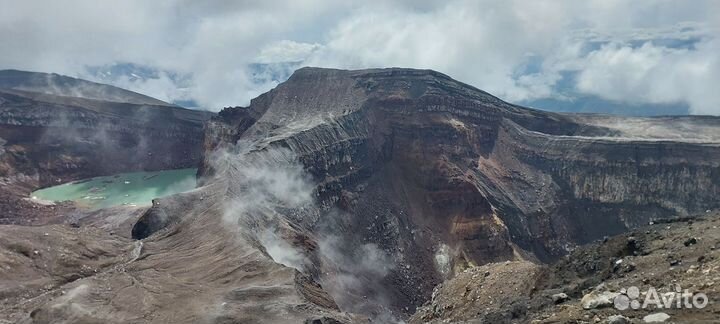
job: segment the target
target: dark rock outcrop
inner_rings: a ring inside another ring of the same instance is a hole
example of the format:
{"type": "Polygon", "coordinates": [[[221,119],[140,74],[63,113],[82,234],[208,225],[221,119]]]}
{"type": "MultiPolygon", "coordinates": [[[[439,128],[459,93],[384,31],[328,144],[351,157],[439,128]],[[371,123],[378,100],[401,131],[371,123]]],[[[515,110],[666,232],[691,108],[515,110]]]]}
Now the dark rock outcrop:
{"type": "Polygon", "coordinates": [[[720,292],[714,281],[720,260],[716,246],[720,235],[720,214],[710,211],[690,220],[644,226],[633,231],[580,247],[552,264],[540,265],[527,262],[509,262],[493,263],[464,271],[436,288],[431,299],[409,319],[409,323],[479,322],[500,323],[559,323],[598,322],[615,323],[611,319],[621,316],[626,318],[625,323],[643,323],[643,318],[659,311],[653,302],[651,290],[671,303],[662,309],[670,314],[674,323],[700,323],[717,321],[718,303],[711,302],[701,309],[686,309],[691,299],[683,305],[683,295],[676,290],[680,288],[684,296],[702,293],[711,301],[716,300],[720,292]],[[614,307],[615,298],[629,301],[638,300],[642,306],[647,300],[649,306],[623,309],[614,307]],[[685,239],[702,232],[701,246],[683,244],[685,239]],[[640,296],[631,296],[631,287],[637,288],[640,296]],[[669,260],[678,262],[671,266],[669,260]]]}
{"type": "MultiPolygon", "coordinates": [[[[701,117],[612,119],[605,116],[555,114],[518,107],[434,71],[401,69],[349,71],[306,68],[298,70],[287,82],[253,100],[249,107],[227,108],[208,124],[205,138],[206,156],[201,174],[228,177],[213,170],[211,150],[234,146],[238,141],[253,143],[251,153],[283,148],[291,150],[314,179],[321,207],[340,209],[345,217],[331,219],[337,232],[351,242],[373,242],[395,257],[400,265],[382,280],[393,288],[389,298],[395,310],[418,305],[428,297],[433,286],[444,279],[435,261],[443,248],[448,248],[455,267],[519,258],[552,260],[566,253],[571,246],[621,232],[656,219],[680,216],[720,207],[716,197],[720,192],[720,119],[701,117]],[[683,130],[695,126],[700,131],[694,134],[683,130]]],[[[320,216],[299,219],[300,226],[312,232],[329,221],[320,216]]]]}

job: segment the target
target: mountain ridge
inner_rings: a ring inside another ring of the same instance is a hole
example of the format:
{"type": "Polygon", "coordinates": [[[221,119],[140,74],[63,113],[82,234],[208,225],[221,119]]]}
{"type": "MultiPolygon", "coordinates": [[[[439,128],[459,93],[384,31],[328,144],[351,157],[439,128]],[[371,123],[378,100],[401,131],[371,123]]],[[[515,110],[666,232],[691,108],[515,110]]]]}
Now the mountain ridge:
{"type": "MultiPolygon", "coordinates": [[[[196,190],[156,200],[151,208],[114,208],[74,219],[74,226],[29,228],[17,226],[0,227],[1,237],[23,237],[23,245],[0,241],[0,254],[17,261],[4,277],[26,272],[33,286],[13,286],[7,306],[0,304],[15,319],[44,323],[53,320],[117,322],[240,322],[317,323],[394,322],[405,320],[442,319],[446,314],[470,320],[481,313],[442,314],[431,307],[446,304],[432,296],[435,290],[447,295],[484,265],[493,271],[508,261],[521,263],[523,273],[534,273],[537,264],[556,262],[582,244],[636,229],[649,223],[671,222],[720,207],[720,146],[716,145],[720,118],[629,118],[551,113],[518,107],[434,71],[403,69],[358,71],[304,68],[274,89],[253,99],[248,107],[228,107],[206,122],[198,152],[200,185],[196,190]],[[84,254],[59,244],[69,259],[59,259],[50,251],[28,252],[37,231],[48,230],[51,234],[39,239],[60,243],[81,232],[88,235],[80,244],[98,247],[84,254]],[[52,273],[40,269],[44,263],[52,264],[52,273]],[[82,265],[93,266],[98,272],[83,271],[82,265]],[[452,290],[434,289],[445,282],[452,290]]],[[[486,316],[505,318],[507,309],[498,308],[486,316]]],[[[495,287],[513,287],[509,282],[499,281],[495,287]]]]}
{"type": "MultiPolygon", "coordinates": [[[[230,147],[230,156],[260,156],[280,148],[292,152],[315,181],[321,206],[338,206],[347,216],[340,227],[352,242],[374,242],[416,271],[392,271],[392,276],[415,278],[409,282],[431,283],[421,287],[400,283],[390,284],[395,310],[417,304],[416,296],[426,296],[433,285],[443,280],[432,259],[448,245],[452,267],[514,259],[523,254],[549,262],[564,254],[572,246],[622,232],[654,220],[688,215],[719,207],[712,197],[718,192],[719,174],[718,117],[628,118],[588,115],[549,113],[515,106],[432,72],[402,69],[347,71],[310,68],[300,70],[285,83],[251,101],[249,108],[226,108],[206,126],[206,152],[230,147]],[[409,240],[415,231],[428,231],[424,240],[409,240]],[[238,153],[231,149],[239,143],[245,143],[238,153]],[[678,133],[671,139],[666,138],[669,130],[678,133]],[[410,255],[402,251],[428,251],[410,255]],[[692,129],[705,130],[700,134],[691,134],[692,129]],[[376,228],[378,222],[388,227],[376,228]]],[[[299,227],[312,229],[325,221],[317,217],[293,220],[299,227]]],[[[200,174],[213,176],[213,156],[206,155],[200,174]]],[[[238,176],[221,172],[218,177],[228,179],[238,176]]]]}
{"type": "MultiPolygon", "coordinates": [[[[43,90],[31,87],[24,90],[4,88],[10,85],[5,77],[20,74],[19,81],[37,79],[40,85],[53,83],[60,76],[49,80],[45,78],[51,74],[0,71],[0,139],[3,154],[0,154],[0,196],[2,215],[0,223],[44,223],[59,213],[52,211],[53,206],[46,206],[26,200],[32,190],[65,182],[121,172],[195,167],[198,161],[204,121],[210,118],[214,113],[181,108],[125,90],[78,79],[63,85],[67,88],[79,84],[85,86],[85,92],[63,93],[73,95],[91,94],[96,96],[110,93],[110,100],[64,96],[28,90],[43,90]]],[[[63,209],[66,204],[60,204],[57,209],[63,209]]],[[[17,85],[23,82],[13,82],[17,85]]]]}
{"type": "Polygon", "coordinates": [[[33,72],[13,69],[0,70],[0,88],[22,90],[71,97],[75,97],[108,101],[167,106],[176,106],[160,100],[145,95],[110,85],[80,79],[54,73],[33,72]]]}

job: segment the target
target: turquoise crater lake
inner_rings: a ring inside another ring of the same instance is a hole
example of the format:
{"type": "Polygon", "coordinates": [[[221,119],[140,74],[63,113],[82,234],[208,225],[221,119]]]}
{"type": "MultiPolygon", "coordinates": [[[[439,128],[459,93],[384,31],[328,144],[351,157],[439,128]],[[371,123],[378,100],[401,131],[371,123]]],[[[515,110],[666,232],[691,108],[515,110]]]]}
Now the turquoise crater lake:
{"type": "Polygon", "coordinates": [[[32,193],[32,198],[48,201],[72,201],[80,206],[92,209],[98,209],[121,205],[138,206],[150,205],[153,199],[191,190],[196,187],[196,168],[169,170],[150,172],[139,172],[125,173],[109,176],[105,176],[76,181],[38,190],[32,193]]]}

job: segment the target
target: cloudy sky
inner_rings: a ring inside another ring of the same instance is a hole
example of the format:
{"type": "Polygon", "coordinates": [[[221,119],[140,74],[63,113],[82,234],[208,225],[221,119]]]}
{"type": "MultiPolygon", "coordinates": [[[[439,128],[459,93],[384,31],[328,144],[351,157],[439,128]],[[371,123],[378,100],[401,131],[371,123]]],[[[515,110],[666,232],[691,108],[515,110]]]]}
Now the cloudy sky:
{"type": "Polygon", "coordinates": [[[212,110],[248,103],[250,99],[274,86],[300,65],[354,69],[391,66],[435,69],[512,102],[527,104],[610,105],[659,109],[674,107],[695,114],[720,115],[720,1],[615,0],[435,1],[323,1],[319,0],[211,1],[172,0],[74,1],[28,1],[0,0],[0,45],[0,67],[59,73],[112,83],[168,101],[185,103],[212,110]]]}

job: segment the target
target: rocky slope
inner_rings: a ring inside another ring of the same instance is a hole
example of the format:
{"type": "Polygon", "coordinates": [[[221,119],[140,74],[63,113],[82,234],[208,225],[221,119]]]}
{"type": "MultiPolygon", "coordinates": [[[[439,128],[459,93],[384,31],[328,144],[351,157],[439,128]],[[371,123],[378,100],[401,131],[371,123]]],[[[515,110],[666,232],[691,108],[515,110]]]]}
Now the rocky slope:
{"type": "Polygon", "coordinates": [[[0,70],[0,88],[48,94],[66,97],[74,97],[114,102],[153,105],[173,106],[161,100],[120,88],[108,85],[70,77],[53,73],[46,73],[15,70],[0,70]]]}
{"type": "MultiPolygon", "coordinates": [[[[400,69],[350,71],[308,68],[297,70],[287,82],[253,100],[249,107],[228,108],[206,123],[200,174],[203,186],[194,191],[156,201],[149,210],[116,208],[81,217],[70,227],[0,227],[3,236],[32,237],[31,231],[46,231],[59,248],[80,231],[105,245],[76,257],[68,246],[68,260],[43,258],[50,253],[12,245],[12,240],[1,246],[3,278],[45,284],[20,286],[0,291],[10,298],[0,306],[9,321],[126,322],[299,322],[324,323],[373,321],[378,322],[486,319],[492,322],[553,319],[547,296],[534,298],[532,309],[497,307],[493,298],[479,296],[469,304],[456,299],[457,290],[483,291],[478,276],[490,270],[488,288],[499,290],[505,304],[520,305],[528,301],[506,292],[564,292],[574,299],[598,282],[592,275],[603,272],[607,262],[601,251],[596,265],[585,271],[558,260],[575,246],[661,220],[688,216],[719,208],[716,197],[720,190],[720,118],[696,117],[625,119],[603,116],[546,113],[508,104],[486,93],[433,71],[400,69]],[[553,277],[541,263],[560,262],[553,277]],[[19,280],[10,275],[29,269],[34,276],[19,280]],[[501,270],[505,261],[513,261],[509,271],[501,270]],[[437,312],[435,305],[459,312],[437,312]],[[432,299],[434,287],[448,280],[437,293],[432,299]],[[489,311],[469,311],[480,305],[489,311]],[[62,260],[74,266],[56,266],[62,260]],[[429,301],[415,316],[415,309],[429,301]],[[85,263],[93,271],[81,271],[85,263]]],[[[584,318],[584,314],[571,313],[560,319],[584,318]]]]}
{"type": "Polygon", "coordinates": [[[436,288],[430,301],[411,317],[409,323],[436,323],[459,322],[497,323],[647,323],[653,318],[664,318],[669,323],[716,323],[720,308],[717,303],[720,298],[717,282],[720,278],[720,264],[717,246],[720,241],[720,214],[712,212],[685,219],[640,227],[628,233],[605,239],[579,248],[551,265],[540,265],[522,261],[494,263],[466,270],[436,288]],[[684,299],[683,294],[705,294],[708,304],[692,304],[692,298],[684,299]],[[624,308],[619,300],[620,309],[615,306],[616,299],[628,301],[624,308]],[[657,296],[663,307],[658,309],[653,296],[657,296]],[[635,309],[628,302],[639,301],[635,309]],[[686,304],[703,307],[684,308],[686,304]],[[640,294],[632,295],[634,286],[640,294]],[[678,299],[683,307],[677,307],[678,299]],[[647,302],[648,308],[642,307],[647,302]]]}
{"type": "MultiPolygon", "coordinates": [[[[1,210],[0,223],[28,223],[55,213],[44,207],[24,200],[33,189],[84,178],[129,171],[173,169],[199,165],[203,122],[211,117],[213,113],[187,110],[120,89],[97,84],[75,79],[62,83],[66,88],[78,86],[86,90],[78,95],[97,96],[109,95],[111,100],[101,100],[63,96],[39,92],[2,88],[15,84],[14,88],[43,90],[29,86],[37,84],[29,81],[24,83],[17,80],[36,80],[29,77],[22,78],[9,76],[25,76],[25,72],[0,71],[0,181],[3,185],[0,191],[1,210]],[[34,208],[34,216],[22,211],[34,208]],[[130,102],[115,102],[126,99],[130,102]]],[[[55,75],[50,79],[58,82],[67,78],[55,75]]],[[[37,78],[42,75],[29,74],[37,78]]]]}
{"type": "MultiPolygon", "coordinates": [[[[241,154],[260,154],[280,148],[292,151],[316,184],[321,209],[339,209],[342,216],[327,220],[324,212],[297,220],[299,226],[314,234],[328,226],[354,244],[378,244],[398,265],[382,279],[382,285],[393,287],[387,294],[394,310],[411,309],[429,295],[431,288],[460,266],[516,259],[549,261],[566,253],[570,247],[631,229],[655,219],[688,215],[718,207],[717,195],[720,189],[720,118],[655,118],[612,119],[604,116],[566,115],[541,112],[510,105],[488,94],[432,71],[397,69],[347,71],[308,68],[299,70],[285,83],[254,100],[248,108],[227,109],[211,122],[206,135],[206,151],[234,146],[236,142],[251,144],[241,154]],[[448,261],[439,267],[438,259],[448,261]]],[[[206,156],[206,165],[211,165],[214,155],[206,156]]],[[[212,166],[203,171],[213,175],[212,166]]]]}
{"type": "Polygon", "coordinates": [[[161,232],[143,241],[135,241],[130,238],[130,230],[123,225],[137,219],[135,213],[120,207],[104,215],[89,217],[78,226],[58,225],[34,226],[0,226],[0,263],[0,297],[0,319],[13,323],[301,323],[307,319],[330,324],[325,318],[334,318],[347,322],[354,321],[353,317],[340,313],[332,299],[307,275],[273,261],[259,242],[247,240],[233,231],[228,231],[221,217],[222,205],[217,203],[217,188],[208,188],[158,201],[169,214],[183,213],[185,219],[178,227],[161,232]]]}

